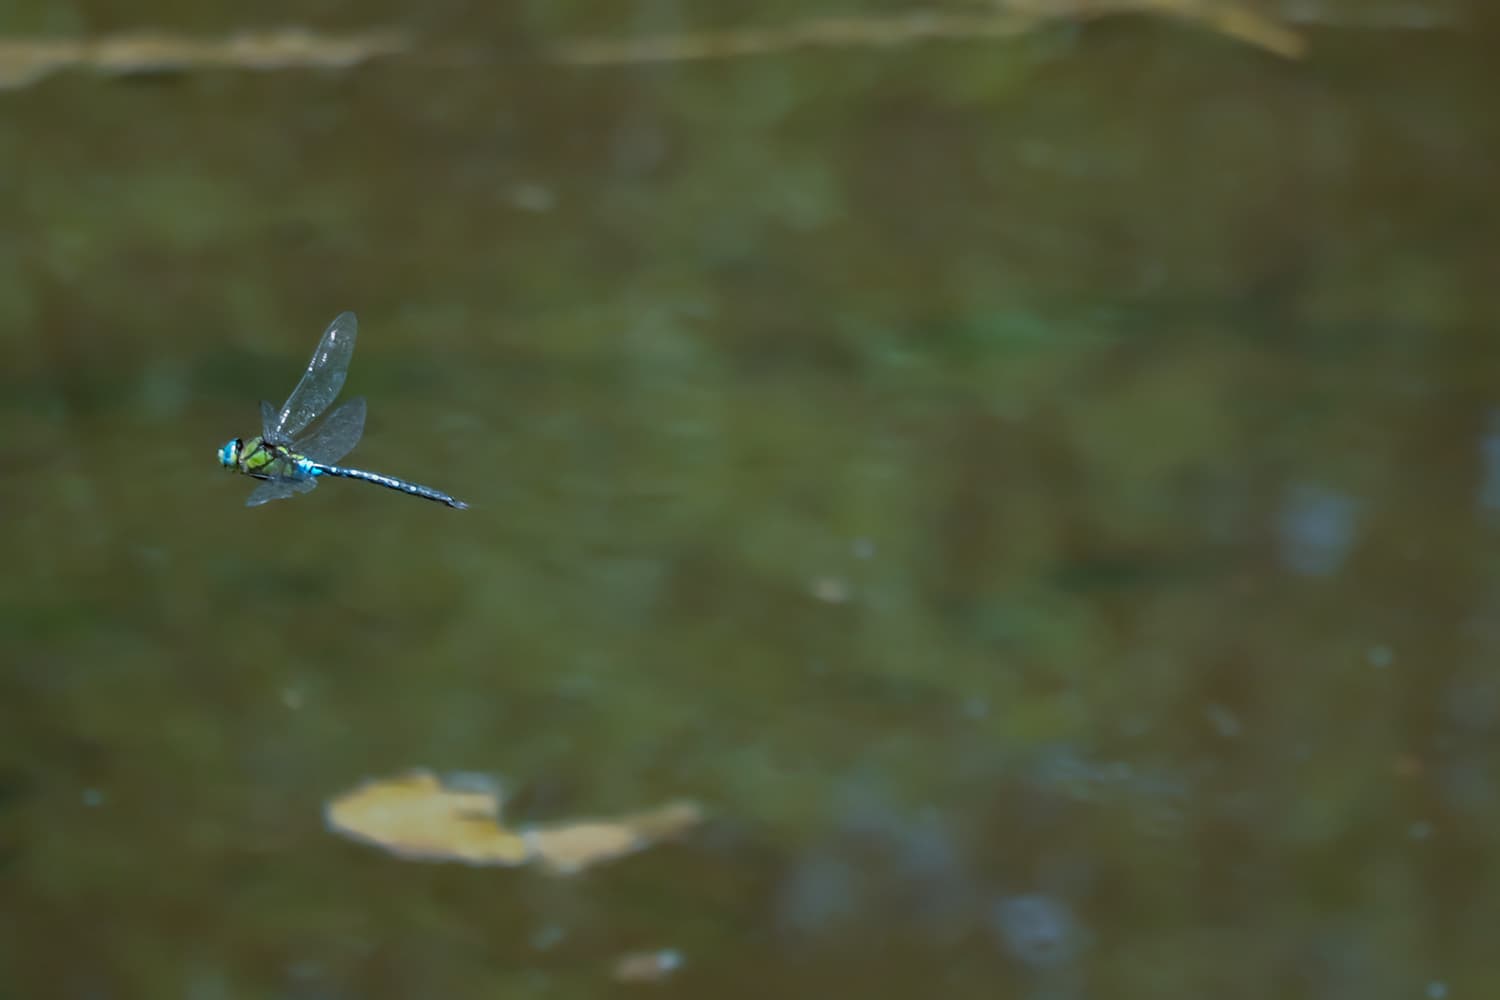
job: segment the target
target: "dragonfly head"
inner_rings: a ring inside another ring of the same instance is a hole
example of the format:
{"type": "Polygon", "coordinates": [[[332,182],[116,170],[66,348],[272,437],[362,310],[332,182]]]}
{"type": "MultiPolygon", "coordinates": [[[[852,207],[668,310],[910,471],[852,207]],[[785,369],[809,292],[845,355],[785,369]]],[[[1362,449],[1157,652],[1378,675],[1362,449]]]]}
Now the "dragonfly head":
{"type": "Polygon", "coordinates": [[[237,467],[243,450],[243,440],[238,437],[225,443],[218,451],[218,456],[222,466],[233,469],[237,467]]]}

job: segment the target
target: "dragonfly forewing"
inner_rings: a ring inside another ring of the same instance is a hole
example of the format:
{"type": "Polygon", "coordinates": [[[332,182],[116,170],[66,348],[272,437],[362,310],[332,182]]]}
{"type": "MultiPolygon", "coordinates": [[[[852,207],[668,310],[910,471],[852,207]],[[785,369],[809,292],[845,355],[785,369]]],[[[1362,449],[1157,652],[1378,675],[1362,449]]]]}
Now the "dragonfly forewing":
{"type": "Polygon", "coordinates": [[[354,313],[346,311],[338,315],[328,327],[313,354],[304,374],[276,416],[276,420],[266,437],[279,443],[291,440],[332,403],[343,386],[356,341],[357,323],[354,313]]]}

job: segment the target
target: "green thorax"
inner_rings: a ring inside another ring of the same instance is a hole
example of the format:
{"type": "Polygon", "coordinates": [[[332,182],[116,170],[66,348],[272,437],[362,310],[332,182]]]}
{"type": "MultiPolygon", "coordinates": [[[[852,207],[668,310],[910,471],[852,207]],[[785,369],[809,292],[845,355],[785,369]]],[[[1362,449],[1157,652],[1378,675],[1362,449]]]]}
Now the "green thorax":
{"type": "Polygon", "coordinates": [[[285,476],[294,473],[298,456],[285,447],[268,443],[260,436],[245,441],[240,461],[241,469],[244,474],[267,476],[285,476]]]}

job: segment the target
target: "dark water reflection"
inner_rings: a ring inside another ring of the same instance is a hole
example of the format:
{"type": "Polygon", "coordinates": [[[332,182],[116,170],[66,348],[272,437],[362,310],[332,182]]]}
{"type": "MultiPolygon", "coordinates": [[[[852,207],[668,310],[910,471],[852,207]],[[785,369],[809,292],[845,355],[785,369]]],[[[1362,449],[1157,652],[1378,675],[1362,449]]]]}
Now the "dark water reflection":
{"type": "MultiPolygon", "coordinates": [[[[1495,268],[1493,20],[1476,9],[1412,2],[1374,26],[1338,27],[1370,8],[1284,11],[1312,23],[1310,58],[1294,64],[1191,28],[1128,18],[1005,41],[818,52],[644,67],[570,68],[530,57],[555,37],[743,23],[740,13],[641,6],[628,24],[577,8],[483,16],[443,3],[407,18],[416,51],[351,71],[181,74],[119,81],[68,73],[0,96],[0,397],[8,564],[0,592],[0,997],[538,997],[606,994],[621,953],[673,947],[685,966],[653,991],[679,996],[1493,997],[1500,646],[1495,268]],[[520,820],[607,813],[690,796],[714,816],[700,835],[580,877],[403,863],[325,833],[321,802],[364,778],[416,766],[501,775],[520,820]],[[461,514],[345,482],[256,511],[211,459],[222,439],[251,431],[257,399],[287,392],[322,326],[343,307],[362,317],[349,389],[372,401],[361,463],[449,488],[474,506],[461,514]]],[[[81,6],[0,18],[6,32],[128,27],[81,6]]],[[[222,11],[190,26],[223,33],[242,24],[222,11]]]]}

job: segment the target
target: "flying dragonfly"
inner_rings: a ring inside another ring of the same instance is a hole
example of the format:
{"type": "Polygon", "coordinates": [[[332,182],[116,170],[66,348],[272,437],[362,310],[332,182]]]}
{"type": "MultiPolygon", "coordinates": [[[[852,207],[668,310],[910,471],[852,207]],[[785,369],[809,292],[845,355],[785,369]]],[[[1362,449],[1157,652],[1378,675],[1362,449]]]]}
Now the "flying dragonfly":
{"type": "Polygon", "coordinates": [[[217,451],[224,468],[262,480],[246,500],[247,507],[312,491],[321,477],[330,476],[359,480],[446,504],[451,508],[464,509],[469,505],[436,489],[377,473],[335,464],[353,449],[362,435],[367,406],[363,397],[350,400],[327,416],[313,433],[298,437],[336,399],[343,385],[355,345],[357,326],[355,314],[347,311],[338,315],[326,329],[302,377],[279,411],[266,401],[261,401],[262,435],[247,440],[235,437],[217,451]]]}

